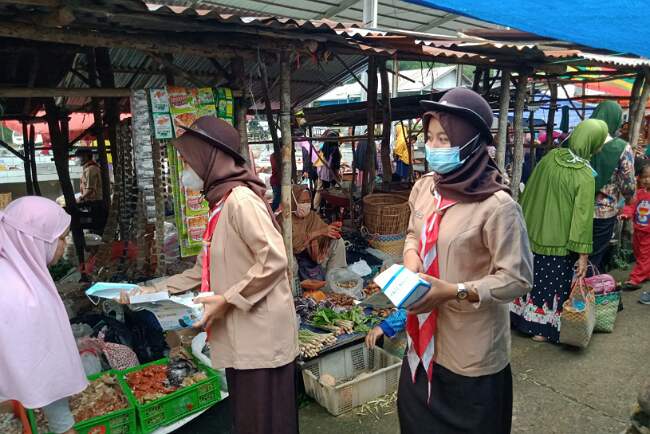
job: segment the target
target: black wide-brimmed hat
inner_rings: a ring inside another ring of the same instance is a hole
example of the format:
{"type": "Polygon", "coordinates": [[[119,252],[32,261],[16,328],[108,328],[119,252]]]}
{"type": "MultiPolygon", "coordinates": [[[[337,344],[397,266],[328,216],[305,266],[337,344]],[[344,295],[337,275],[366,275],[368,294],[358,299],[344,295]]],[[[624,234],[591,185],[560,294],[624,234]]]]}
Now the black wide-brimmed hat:
{"type": "Polygon", "coordinates": [[[237,130],[227,122],[214,116],[207,115],[197,119],[190,127],[180,126],[181,129],[185,130],[184,134],[175,140],[182,143],[184,137],[188,135],[193,138],[197,138],[215,147],[229,155],[234,159],[237,164],[243,164],[246,160],[241,153],[241,146],[239,134],[237,130]]]}
{"type": "Polygon", "coordinates": [[[423,100],[419,102],[425,111],[444,112],[461,117],[473,125],[485,136],[491,138],[491,128],[493,120],[493,114],[489,105],[485,99],[477,93],[470,89],[464,88],[455,88],[448,91],[437,101],[423,100]]]}

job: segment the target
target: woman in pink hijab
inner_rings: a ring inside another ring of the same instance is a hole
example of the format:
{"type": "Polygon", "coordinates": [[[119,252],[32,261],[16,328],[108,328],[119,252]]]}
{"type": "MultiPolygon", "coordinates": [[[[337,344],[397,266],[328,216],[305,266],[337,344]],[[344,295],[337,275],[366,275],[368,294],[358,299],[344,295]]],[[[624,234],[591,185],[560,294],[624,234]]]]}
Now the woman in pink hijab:
{"type": "Polygon", "coordinates": [[[53,201],[39,197],[24,197],[11,202],[4,211],[0,211],[0,274],[2,281],[0,288],[0,401],[17,400],[27,408],[43,408],[51,431],[55,433],[73,433],[74,420],[68,404],[68,397],[83,391],[88,384],[64,306],[48,270],[48,266],[57,263],[63,255],[66,236],[69,230],[70,216],[53,201]]]}

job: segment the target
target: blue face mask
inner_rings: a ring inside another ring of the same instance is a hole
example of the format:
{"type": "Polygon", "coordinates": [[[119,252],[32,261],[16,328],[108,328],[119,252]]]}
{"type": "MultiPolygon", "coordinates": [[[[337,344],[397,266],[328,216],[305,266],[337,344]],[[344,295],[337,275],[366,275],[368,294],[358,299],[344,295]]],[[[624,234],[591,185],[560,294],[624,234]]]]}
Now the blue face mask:
{"type": "Polygon", "coordinates": [[[446,174],[456,169],[462,165],[462,161],[460,159],[460,148],[456,147],[446,148],[431,148],[425,145],[425,157],[428,164],[428,168],[433,171],[440,174],[446,174]]]}
{"type": "Polygon", "coordinates": [[[440,148],[432,148],[425,145],[425,156],[429,169],[439,174],[447,174],[459,168],[465,162],[467,158],[463,160],[460,159],[460,151],[467,146],[475,141],[479,137],[477,135],[464,145],[460,147],[440,148]]]}

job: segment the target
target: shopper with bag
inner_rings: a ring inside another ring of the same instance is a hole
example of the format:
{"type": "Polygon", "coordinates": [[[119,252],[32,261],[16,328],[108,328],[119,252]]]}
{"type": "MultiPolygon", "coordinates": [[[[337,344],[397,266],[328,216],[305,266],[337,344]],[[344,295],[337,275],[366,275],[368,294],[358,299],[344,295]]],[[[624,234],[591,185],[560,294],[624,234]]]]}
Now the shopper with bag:
{"type": "Polygon", "coordinates": [[[404,250],[404,266],[418,273],[431,284],[431,289],[406,315],[408,349],[402,367],[398,392],[398,408],[401,433],[439,433],[501,434],[510,432],[512,411],[512,379],[510,367],[510,335],[508,303],[529,290],[532,282],[532,258],[521,209],[511,196],[494,161],[488,155],[487,147],[492,141],[491,128],[493,117],[489,104],[479,95],[469,89],[457,88],[447,92],[439,102],[424,101],[423,127],[427,137],[426,156],[431,172],[416,183],[409,198],[411,213],[404,250]]]}
{"type": "Polygon", "coordinates": [[[630,201],[634,195],[636,184],[634,165],[634,154],[631,146],[617,135],[623,121],[623,111],[619,104],[614,101],[609,100],[599,103],[590,118],[603,120],[608,125],[608,136],[602,150],[591,158],[591,164],[596,172],[595,183],[596,196],[593,229],[593,251],[589,259],[595,268],[601,270],[605,270],[605,261],[620,209],[621,203],[630,201]]]}
{"type": "Polygon", "coordinates": [[[9,204],[4,211],[0,211],[0,274],[2,281],[0,292],[0,380],[0,402],[7,400],[16,400],[29,409],[42,408],[51,432],[72,434],[75,421],[68,402],[68,398],[83,391],[88,383],[65,308],[48,269],[62,258],[71,218],[59,205],[48,199],[30,196],[18,199],[9,204]]]}
{"type": "Polygon", "coordinates": [[[213,368],[226,368],[235,433],[278,434],[293,434],[299,432],[295,388],[295,360],[298,354],[297,327],[293,297],[287,273],[288,263],[283,241],[273,214],[264,197],[265,185],[254,173],[240,152],[240,139],[237,130],[224,121],[212,116],[198,118],[173,144],[184,160],[183,185],[202,191],[212,210],[204,238],[204,249],[195,267],[158,285],[158,289],[179,292],[199,288],[216,294],[196,299],[206,307],[202,320],[197,326],[208,331],[213,368]]]}
{"type": "Polygon", "coordinates": [[[590,119],[579,124],[568,139],[568,148],[553,149],[539,162],[532,175],[521,198],[521,203],[535,260],[534,265],[535,272],[533,289],[527,296],[518,298],[511,306],[511,320],[514,328],[538,341],[559,342],[560,318],[563,304],[568,298],[574,276],[574,265],[578,257],[577,278],[585,277],[588,265],[588,257],[593,247],[593,224],[595,189],[594,172],[589,162],[593,155],[600,151],[608,134],[607,125],[602,120],[590,119]]]}

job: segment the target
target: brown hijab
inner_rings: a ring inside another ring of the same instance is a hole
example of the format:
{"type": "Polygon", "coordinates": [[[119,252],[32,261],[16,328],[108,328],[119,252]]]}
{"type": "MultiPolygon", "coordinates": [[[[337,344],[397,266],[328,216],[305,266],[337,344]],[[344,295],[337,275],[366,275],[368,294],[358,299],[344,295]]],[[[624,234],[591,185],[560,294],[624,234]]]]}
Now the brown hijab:
{"type": "Polygon", "coordinates": [[[461,167],[447,174],[435,174],[435,185],[439,192],[444,198],[464,202],[479,202],[486,199],[496,192],[502,190],[510,193],[510,189],[505,184],[501,173],[493,159],[489,155],[487,150],[488,138],[479,134],[480,130],[470,122],[455,114],[429,111],[423,114],[423,120],[424,132],[428,131],[429,123],[434,116],[439,120],[453,147],[461,147],[473,140],[468,146],[461,150],[460,158],[466,160],[461,167]]]}
{"type": "Polygon", "coordinates": [[[184,159],[204,182],[204,194],[211,208],[237,186],[244,186],[249,188],[264,201],[275,226],[280,229],[265,197],[266,187],[264,183],[253,171],[247,163],[238,164],[232,156],[220,148],[224,145],[239,153],[239,134],[233,127],[223,120],[206,116],[197,120],[190,128],[197,126],[204,130],[208,130],[222,145],[218,146],[189,131],[172,142],[184,159]]]}
{"type": "MultiPolygon", "coordinates": [[[[292,241],[294,254],[300,254],[306,250],[311,258],[314,262],[321,263],[328,256],[331,250],[332,240],[326,237],[320,237],[309,242],[309,235],[328,226],[320,217],[316,212],[312,211],[306,217],[302,218],[292,215],[292,241]]],[[[304,191],[310,191],[303,185],[294,185],[292,190],[293,194],[292,201],[292,211],[297,210],[297,202],[304,191]]]]}

